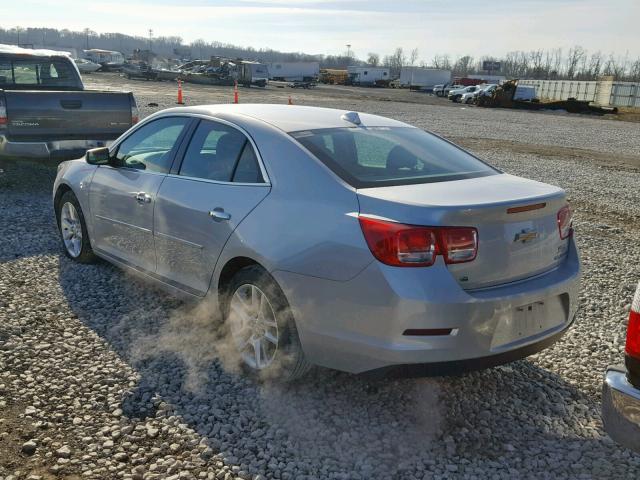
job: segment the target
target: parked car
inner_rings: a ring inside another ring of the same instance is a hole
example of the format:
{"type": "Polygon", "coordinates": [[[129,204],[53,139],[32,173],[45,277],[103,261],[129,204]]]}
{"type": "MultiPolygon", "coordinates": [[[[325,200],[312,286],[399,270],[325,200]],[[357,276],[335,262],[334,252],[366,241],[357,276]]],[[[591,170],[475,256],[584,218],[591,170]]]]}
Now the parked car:
{"type": "Polygon", "coordinates": [[[602,417],[605,429],[612,439],[628,448],[640,453],[640,283],[639,283],[632,303],[627,328],[625,352],[625,366],[613,366],[608,368],[603,382],[602,405],[602,417]]]}
{"type": "Polygon", "coordinates": [[[474,103],[476,98],[481,94],[489,94],[498,85],[492,84],[488,85],[480,85],[478,89],[474,91],[464,93],[460,98],[460,103],[466,104],[470,104],[474,103]]]}
{"type": "Polygon", "coordinates": [[[43,50],[32,50],[0,45],[0,156],[30,157],[47,159],[53,155],[73,158],[83,154],[87,149],[102,145],[117,138],[138,120],[138,109],[132,93],[94,90],[85,90],[77,67],[71,58],[59,52],[43,50]]]}
{"type": "Polygon", "coordinates": [[[79,71],[84,74],[85,73],[89,74],[95,72],[101,68],[101,65],[85,59],[73,59],[79,71]]]}
{"type": "Polygon", "coordinates": [[[482,88],[479,86],[473,85],[457,89],[451,89],[448,94],[448,99],[454,102],[458,102],[461,98],[463,94],[468,93],[477,92],[482,88]]]}
{"type": "Polygon", "coordinates": [[[354,373],[392,367],[440,375],[497,365],[531,355],[556,341],[572,323],[578,306],[580,264],[565,192],[560,188],[503,173],[440,137],[398,121],[374,115],[323,108],[281,105],[228,104],[167,109],[152,115],[121,136],[111,147],[91,150],[85,158],[62,163],[53,186],[53,203],[65,255],[79,262],[92,262],[97,256],[150,279],[175,293],[209,300],[213,329],[218,310],[231,331],[232,343],[247,371],[290,379],[302,375],[313,364],[354,373]]]}
{"type": "Polygon", "coordinates": [[[434,85],[433,89],[433,93],[434,93],[439,97],[445,97],[450,94],[449,93],[450,90],[458,88],[462,88],[465,86],[463,85],[459,85],[448,83],[450,84],[440,85],[434,85]]]}

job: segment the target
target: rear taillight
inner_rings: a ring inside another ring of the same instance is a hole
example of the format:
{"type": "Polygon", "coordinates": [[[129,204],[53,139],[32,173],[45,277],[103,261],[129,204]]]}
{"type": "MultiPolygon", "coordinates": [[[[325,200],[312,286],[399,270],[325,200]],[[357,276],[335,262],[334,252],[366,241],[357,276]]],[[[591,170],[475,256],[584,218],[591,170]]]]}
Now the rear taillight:
{"type": "Polygon", "coordinates": [[[626,345],[625,350],[627,355],[635,359],[640,360],[640,283],[638,284],[632,304],[631,308],[627,330],[626,345]]]}
{"type": "Polygon", "coordinates": [[[0,99],[0,128],[4,127],[8,124],[8,120],[6,107],[2,99],[0,99]]]}
{"type": "Polygon", "coordinates": [[[564,240],[570,237],[573,231],[572,224],[572,218],[573,214],[569,206],[567,205],[559,210],[557,214],[557,220],[560,238],[564,240]]]}
{"type": "Polygon", "coordinates": [[[442,255],[446,263],[459,263],[471,261],[476,258],[478,245],[476,228],[460,227],[428,227],[409,225],[360,216],[359,220],[366,241],[373,255],[381,262],[392,266],[413,267],[434,265],[437,255],[442,255]]]}
{"type": "Polygon", "coordinates": [[[134,125],[138,123],[139,119],[139,111],[136,103],[134,99],[132,99],[131,108],[131,121],[132,125],[134,125]]]}

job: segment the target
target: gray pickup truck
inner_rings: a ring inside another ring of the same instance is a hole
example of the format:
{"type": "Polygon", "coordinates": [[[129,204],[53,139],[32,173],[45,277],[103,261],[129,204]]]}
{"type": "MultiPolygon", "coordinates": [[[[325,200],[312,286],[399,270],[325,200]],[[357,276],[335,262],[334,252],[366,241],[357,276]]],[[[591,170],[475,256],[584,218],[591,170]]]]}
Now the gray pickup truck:
{"type": "Polygon", "coordinates": [[[83,155],[87,149],[104,146],[119,136],[138,121],[138,109],[132,93],[90,90],[85,90],[80,74],[74,62],[66,55],[51,51],[20,49],[3,49],[0,45],[0,157],[38,158],[42,159],[75,157],[83,155]]]}

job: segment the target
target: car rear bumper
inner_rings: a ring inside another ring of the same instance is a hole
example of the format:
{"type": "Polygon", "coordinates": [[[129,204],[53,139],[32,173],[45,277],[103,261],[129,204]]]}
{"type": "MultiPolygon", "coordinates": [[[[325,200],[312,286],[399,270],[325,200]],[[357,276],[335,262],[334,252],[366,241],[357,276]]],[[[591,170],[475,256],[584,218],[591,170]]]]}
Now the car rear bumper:
{"type": "Polygon", "coordinates": [[[44,142],[16,142],[10,141],[4,136],[0,134],[0,156],[36,159],[48,159],[53,158],[66,159],[77,158],[83,155],[88,149],[106,146],[111,142],[107,141],[87,140],[71,140],[44,142]]]}
{"type": "Polygon", "coordinates": [[[602,417],[605,430],[614,441],[636,452],[640,452],[640,389],[635,388],[629,381],[624,367],[608,367],[603,383],[602,402],[602,417]]]}
{"type": "Polygon", "coordinates": [[[310,362],[335,369],[356,373],[401,365],[423,365],[425,373],[435,375],[486,367],[515,360],[536,352],[558,339],[571,324],[577,311],[580,274],[580,264],[576,247],[572,240],[567,260],[554,270],[543,275],[522,281],[476,291],[464,291],[441,262],[427,268],[402,269],[373,262],[354,278],[344,283],[279,271],[271,272],[285,292],[293,310],[304,351],[310,362]],[[538,331],[529,327],[539,322],[525,319],[528,306],[539,306],[543,318],[538,331]],[[449,330],[448,334],[408,334],[407,329],[449,330]],[[528,325],[519,335],[522,322],[528,325]]]}

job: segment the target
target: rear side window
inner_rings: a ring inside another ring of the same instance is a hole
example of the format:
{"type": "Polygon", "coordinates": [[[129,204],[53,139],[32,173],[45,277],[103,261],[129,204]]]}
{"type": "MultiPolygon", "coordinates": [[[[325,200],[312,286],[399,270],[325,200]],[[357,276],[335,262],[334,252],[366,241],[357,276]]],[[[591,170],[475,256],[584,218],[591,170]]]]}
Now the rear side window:
{"type": "Polygon", "coordinates": [[[170,169],[177,141],[190,119],[182,117],[169,117],[152,121],[136,130],[119,145],[116,156],[121,166],[159,173],[167,173],[170,169]]]}
{"type": "Polygon", "coordinates": [[[263,181],[254,150],[246,136],[235,128],[220,123],[209,121],[202,121],[195,132],[183,159],[179,174],[185,176],[209,180],[226,182],[259,183],[263,181]]]}
{"type": "Polygon", "coordinates": [[[291,135],[346,182],[357,188],[449,181],[498,174],[498,171],[459,148],[436,136],[416,128],[406,127],[352,127],[293,132],[291,135]]]}
{"type": "Polygon", "coordinates": [[[38,86],[41,88],[57,88],[61,89],[70,88],[79,88],[81,85],[75,69],[71,64],[71,60],[59,58],[25,56],[20,58],[9,57],[3,58],[0,57],[0,87],[38,86]]]}

